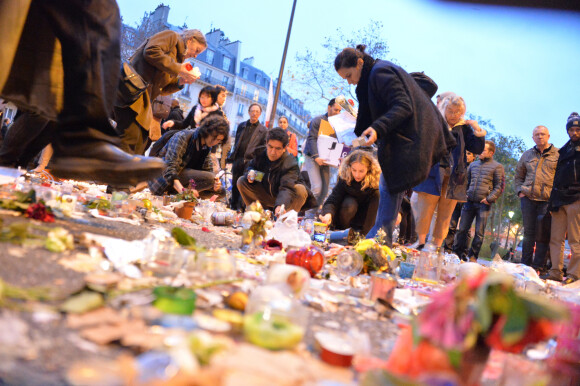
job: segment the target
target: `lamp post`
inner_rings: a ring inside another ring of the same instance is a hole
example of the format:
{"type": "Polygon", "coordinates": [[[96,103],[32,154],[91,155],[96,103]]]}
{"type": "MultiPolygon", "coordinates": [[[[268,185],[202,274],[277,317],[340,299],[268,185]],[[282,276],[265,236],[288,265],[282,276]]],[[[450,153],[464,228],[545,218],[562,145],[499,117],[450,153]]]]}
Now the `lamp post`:
{"type": "Polygon", "coordinates": [[[508,214],[509,219],[508,223],[507,234],[504,246],[504,248],[508,248],[507,247],[509,240],[509,236],[511,225],[511,221],[513,217],[514,213],[513,211],[509,211],[508,214]]]}
{"type": "Polygon", "coordinates": [[[278,80],[275,92],[272,109],[270,116],[265,119],[269,119],[269,123],[268,127],[270,130],[273,126],[277,108],[277,104],[279,96],[281,89],[282,79],[285,63],[289,42],[293,21],[296,5],[296,0],[294,0],[293,3],[287,34],[286,40],[285,44],[281,63],[280,67],[280,71],[278,76],[278,80]]]}

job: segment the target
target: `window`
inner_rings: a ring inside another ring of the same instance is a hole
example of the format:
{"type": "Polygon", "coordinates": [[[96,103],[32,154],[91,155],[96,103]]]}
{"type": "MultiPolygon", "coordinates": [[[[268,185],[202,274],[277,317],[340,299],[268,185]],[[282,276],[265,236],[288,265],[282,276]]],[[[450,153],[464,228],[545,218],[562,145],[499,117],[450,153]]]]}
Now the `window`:
{"type": "Polygon", "coordinates": [[[258,74],[256,74],[255,77],[255,83],[259,85],[260,84],[261,76],[258,74]]]}
{"type": "Polygon", "coordinates": [[[225,86],[227,86],[229,81],[229,77],[225,76],[224,76],[222,81],[222,85],[225,86]]]}
{"type": "Polygon", "coordinates": [[[212,64],[213,64],[214,58],[214,52],[212,50],[208,50],[207,49],[206,54],[207,63],[212,64]]]}
{"type": "Polygon", "coordinates": [[[248,70],[247,68],[243,68],[242,73],[242,77],[246,79],[248,78],[248,70]]]}
{"type": "Polygon", "coordinates": [[[246,91],[247,89],[247,85],[245,84],[243,84],[241,88],[241,95],[244,96],[245,96],[246,91]]]}
{"type": "Polygon", "coordinates": [[[238,108],[237,115],[239,116],[243,116],[244,112],[244,105],[241,103],[239,103],[238,108]]]}
{"type": "Polygon", "coordinates": [[[190,91],[190,84],[186,84],[181,93],[185,96],[189,98],[191,96],[190,91]]]}
{"type": "Polygon", "coordinates": [[[228,57],[224,56],[223,61],[222,68],[227,71],[229,71],[231,63],[231,59],[228,57]]]}
{"type": "Polygon", "coordinates": [[[212,75],[212,70],[208,69],[207,68],[204,75],[204,79],[207,81],[209,81],[212,75]]]}
{"type": "Polygon", "coordinates": [[[258,101],[259,97],[259,90],[255,90],[253,99],[254,101],[258,101]]]}

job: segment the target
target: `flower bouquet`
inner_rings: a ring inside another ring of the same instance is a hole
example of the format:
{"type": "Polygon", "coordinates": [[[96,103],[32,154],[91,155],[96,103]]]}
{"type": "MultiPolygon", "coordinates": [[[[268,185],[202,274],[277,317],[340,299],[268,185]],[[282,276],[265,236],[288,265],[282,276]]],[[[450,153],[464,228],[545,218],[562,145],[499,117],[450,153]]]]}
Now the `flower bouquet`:
{"type": "Polygon", "coordinates": [[[242,247],[249,245],[260,245],[267,232],[267,230],[272,228],[273,224],[269,219],[260,202],[256,201],[249,205],[241,220],[242,228],[242,247]]]}
{"type": "Polygon", "coordinates": [[[567,309],[559,304],[550,303],[547,298],[529,296],[515,291],[512,277],[495,272],[483,273],[465,279],[433,296],[432,302],[415,319],[413,325],[404,329],[384,367],[389,373],[417,380],[428,374],[445,373],[453,377],[461,384],[478,384],[491,349],[497,349],[513,353],[520,353],[528,345],[547,340],[557,332],[557,322],[568,317],[567,309]]]}

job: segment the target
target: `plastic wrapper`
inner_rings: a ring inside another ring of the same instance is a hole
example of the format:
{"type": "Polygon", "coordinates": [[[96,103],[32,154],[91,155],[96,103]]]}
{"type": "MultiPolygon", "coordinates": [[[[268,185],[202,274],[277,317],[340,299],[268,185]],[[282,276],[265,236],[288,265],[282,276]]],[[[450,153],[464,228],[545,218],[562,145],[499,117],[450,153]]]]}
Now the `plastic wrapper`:
{"type": "Polygon", "coordinates": [[[273,239],[280,241],[285,247],[291,246],[296,247],[303,247],[311,245],[311,238],[306,232],[301,229],[299,229],[297,211],[291,210],[278,218],[273,228],[269,231],[266,240],[273,239]]]}

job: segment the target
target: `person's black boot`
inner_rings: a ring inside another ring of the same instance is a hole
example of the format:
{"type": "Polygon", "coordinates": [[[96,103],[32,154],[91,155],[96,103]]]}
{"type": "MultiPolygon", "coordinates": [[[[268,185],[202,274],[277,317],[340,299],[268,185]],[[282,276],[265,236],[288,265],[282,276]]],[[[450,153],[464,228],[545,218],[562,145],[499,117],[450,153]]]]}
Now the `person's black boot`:
{"type": "Polygon", "coordinates": [[[135,185],[139,182],[153,179],[160,176],[165,167],[165,162],[161,158],[139,156],[126,153],[114,145],[105,141],[96,141],[92,144],[79,147],[72,146],[58,154],[56,150],[51,163],[51,173],[55,176],[60,178],[93,181],[119,186],[130,186],[135,185]]]}

